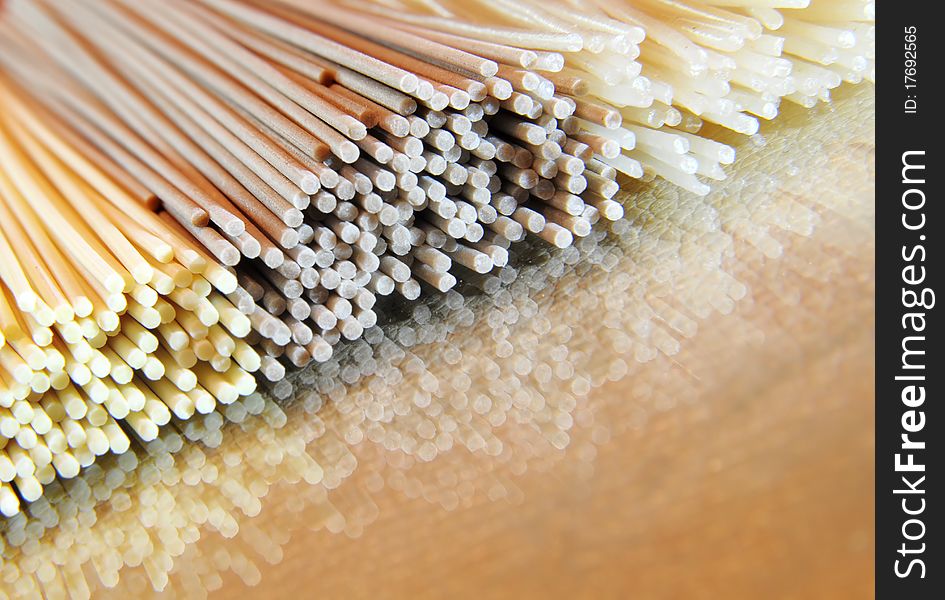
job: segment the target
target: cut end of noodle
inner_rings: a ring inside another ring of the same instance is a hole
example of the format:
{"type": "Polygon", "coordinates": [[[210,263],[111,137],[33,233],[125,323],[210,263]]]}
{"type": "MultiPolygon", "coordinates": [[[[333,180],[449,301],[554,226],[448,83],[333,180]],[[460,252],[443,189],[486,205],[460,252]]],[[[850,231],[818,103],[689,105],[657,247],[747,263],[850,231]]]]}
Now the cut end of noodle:
{"type": "Polygon", "coordinates": [[[409,94],[413,92],[417,89],[419,82],[418,78],[415,74],[406,73],[401,77],[397,83],[398,89],[403,92],[409,94]]]}
{"type": "Polygon", "coordinates": [[[152,281],[154,274],[154,270],[150,265],[142,264],[133,268],[131,272],[134,281],[141,285],[146,285],[152,281]]]}
{"type": "Polygon", "coordinates": [[[344,162],[348,164],[356,162],[360,156],[360,152],[357,146],[352,142],[347,140],[338,144],[336,155],[344,162]]]}
{"type": "Polygon", "coordinates": [[[319,180],[314,174],[306,172],[302,176],[299,183],[303,192],[309,195],[316,193],[321,188],[319,180]]]}

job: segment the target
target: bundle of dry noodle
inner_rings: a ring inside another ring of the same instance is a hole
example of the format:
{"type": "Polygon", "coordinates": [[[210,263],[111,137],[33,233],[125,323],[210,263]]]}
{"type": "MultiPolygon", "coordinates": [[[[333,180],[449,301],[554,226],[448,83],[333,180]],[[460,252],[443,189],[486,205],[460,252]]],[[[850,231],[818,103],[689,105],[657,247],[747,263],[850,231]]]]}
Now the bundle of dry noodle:
{"type": "Polygon", "coordinates": [[[424,287],[443,293],[463,278],[505,267],[512,243],[531,235],[563,249],[590,232],[596,221],[622,218],[625,207],[614,199],[624,178],[648,179],[657,176],[703,196],[735,158],[733,148],[699,134],[705,122],[752,136],[762,120],[775,117],[782,98],[811,107],[841,83],[873,79],[873,2],[860,0],[546,0],[262,2],[236,0],[63,2],[22,0],[3,3],[0,15],[0,513],[14,515],[56,478],[71,478],[98,456],[156,439],[160,426],[184,428],[187,419],[254,393],[256,370],[272,382],[285,377],[285,367],[327,361],[340,341],[359,339],[396,302],[416,300],[424,287]]]}

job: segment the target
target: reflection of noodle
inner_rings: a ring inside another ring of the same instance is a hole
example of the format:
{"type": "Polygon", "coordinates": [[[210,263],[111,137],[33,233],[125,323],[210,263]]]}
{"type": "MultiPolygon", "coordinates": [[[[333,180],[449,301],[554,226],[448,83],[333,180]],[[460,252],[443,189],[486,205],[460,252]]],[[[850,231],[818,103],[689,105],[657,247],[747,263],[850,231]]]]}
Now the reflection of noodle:
{"type": "MultiPolygon", "coordinates": [[[[723,321],[721,339],[753,340],[765,334],[800,343],[789,321],[787,337],[765,317],[720,319],[748,292],[746,304],[754,312],[805,300],[791,315],[803,322],[812,307],[872,294],[846,279],[843,273],[870,273],[862,243],[870,237],[868,195],[840,185],[839,172],[865,184],[871,180],[869,157],[856,150],[872,140],[870,89],[839,103],[833,116],[811,124],[794,114],[784,131],[771,130],[766,147],[742,150],[752,167],[740,170],[714,194],[702,200],[662,185],[640,191],[629,219],[616,222],[607,238],[596,233],[570,250],[555,252],[535,247],[528,259],[439,299],[428,300],[378,335],[347,345],[334,360],[316,370],[302,372],[272,390],[280,404],[254,397],[181,427],[184,436],[218,445],[223,420],[238,422],[223,429],[224,443],[216,449],[182,443],[181,435],[168,431],[145,452],[106,462],[57,491],[5,525],[6,582],[14,572],[35,574],[18,580],[14,589],[24,592],[33,585],[79,586],[78,566],[91,559],[87,579],[114,582],[123,563],[131,566],[120,590],[140,592],[165,580],[163,573],[175,563],[174,594],[197,594],[222,584],[221,571],[233,570],[249,584],[258,581],[265,563],[279,561],[290,533],[306,527],[356,535],[398,497],[421,498],[449,509],[476,506],[488,500],[522,501],[523,471],[553,469],[561,476],[575,469],[586,477],[598,447],[680,402],[698,402],[699,391],[725,379],[730,371],[716,362],[739,357],[730,344],[720,346],[717,358],[692,360],[685,348],[698,341],[697,332],[723,321]],[[588,390],[625,376],[633,391],[605,403],[588,390]],[[830,246],[804,258],[804,239],[822,218],[830,246]],[[220,543],[212,533],[237,534],[237,540],[220,543]],[[279,480],[295,484],[265,497],[279,480]],[[771,270],[789,274],[758,281],[759,275],[771,270]],[[96,495],[111,497],[90,514],[96,495]],[[160,515],[169,525],[145,531],[160,515]],[[828,200],[815,191],[821,186],[833,190],[828,200]],[[569,446],[564,456],[553,447],[569,446]],[[202,531],[209,538],[194,545],[202,531]]],[[[305,570],[323,575],[326,593],[345,582],[346,565],[329,542],[305,570]]],[[[420,540],[437,549],[451,540],[420,540]]],[[[480,523],[485,536],[501,525],[480,523]]]]}

